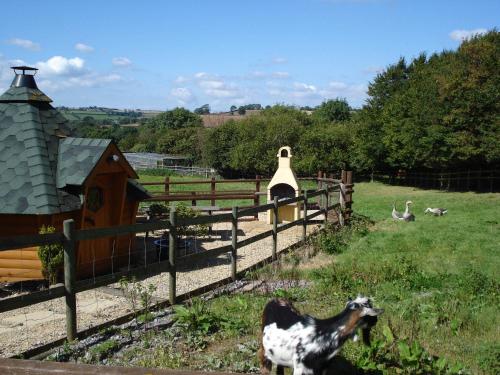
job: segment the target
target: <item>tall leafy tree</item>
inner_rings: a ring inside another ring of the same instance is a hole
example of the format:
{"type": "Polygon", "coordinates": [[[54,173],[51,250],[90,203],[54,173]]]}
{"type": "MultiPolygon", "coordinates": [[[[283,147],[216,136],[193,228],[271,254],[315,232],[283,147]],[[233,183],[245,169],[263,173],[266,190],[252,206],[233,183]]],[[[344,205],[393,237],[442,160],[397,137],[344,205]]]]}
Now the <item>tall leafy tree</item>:
{"type": "Polygon", "coordinates": [[[345,98],[338,98],[337,99],[324,101],[321,105],[316,108],[313,113],[313,117],[317,120],[321,122],[338,122],[345,121],[350,119],[350,113],[351,109],[345,98]]]}
{"type": "Polygon", "coordinates": [[[202,120],[200,116],[184,108],[173,108],[175,109],[163,112],[149,120],[146,124],[147,127],[159,130],[172,129],[177,129],[191,127],[202,127],[202,120]]]}

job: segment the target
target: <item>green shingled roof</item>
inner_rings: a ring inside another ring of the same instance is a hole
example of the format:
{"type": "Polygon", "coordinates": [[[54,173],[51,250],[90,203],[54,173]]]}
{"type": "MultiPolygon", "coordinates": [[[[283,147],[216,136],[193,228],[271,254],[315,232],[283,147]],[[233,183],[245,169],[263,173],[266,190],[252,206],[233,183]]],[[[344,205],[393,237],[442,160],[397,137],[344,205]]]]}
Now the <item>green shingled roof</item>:
{"type": "Polygon", "coordinates": [[[152,196],[140,183],[133,179],[128,178],[127,183],[127,195],[130,195],[134,197],[138,200],[143,200],[151,197],[152,196]]]}
{"type": "Polygon", "coordinates": [[[41,91],[37,89],[25,87],[10,87],[5,93],[0,96],[0,102],[23,102],[30,101],[45,102],[49,103],[53,101],[41,91]]]}
{"type": "Polygon", "coordinates": [[[68,185],[82,185],[87,177],[93,169],[112,140],[107,139],[66,138],[65,138],[59,142],[58,163],[57,176],[56,183],[58,188],[62,188],[68,185]]]}
{"type": "Polygon", "coordinates": [[[64,134],[65,130],[64,126],[59,126],[58,121],[51,121],[59,118],[52,112],[56,111],[46,102],[34,102],[0,102],[0,213],[48,214],[73,210],[80,206],[80,201],[78,197],[71,196],[64,192],[57,189],[55,183],[55,173],[57,166],[57,156],[58,138],[57,133],[64,134]]]}
{"type": "MultiPolygon", "coordinates": [[[[82,185],[112,140],[103,139],[90,139],[66,137],[69,133],[66,119],[49,104],[51,100],[38,89],[11,86],[0,98],[0,214],[51,214],[75,210],[81,207],[80,198],[72,187],[82,185]]],[[[137,196],[145,195],[135,183],[132,189],[137,196]]]]}

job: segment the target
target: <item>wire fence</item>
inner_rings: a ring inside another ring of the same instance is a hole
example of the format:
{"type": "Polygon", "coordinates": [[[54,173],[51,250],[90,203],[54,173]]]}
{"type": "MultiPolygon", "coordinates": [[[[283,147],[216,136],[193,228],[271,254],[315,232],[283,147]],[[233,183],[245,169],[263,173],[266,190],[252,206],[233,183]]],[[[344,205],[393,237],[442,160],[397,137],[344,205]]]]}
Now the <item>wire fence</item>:
{"type": "Polygon", "coordinates": [[[447,191],[464,191],[487,192],[500,192],[500,169],[486,169],[484,170],[470,170],[450,172],[440,172],[426,171],[422,172],[408,171],[375,172],[371,175],[359,176],[362,179],[370,179],[380,181],[391,185],[408,186],[412,186],[427,189],[435,189],[447,191]]]}
{"type": "Polygon", "coordinates": [[[64,222],[64,232],[50,234],[4,238],[0,239],[0,251],[54,243],[62,243],[65,251],[64,282],[41,290],[33,290],[29,282],[17,283],[20,287],[15,294],[0,300],[0,356],[4,356],[45,349],[56,343],[81,337],[88,331],[130,316],[133,307],[120,282],[124,278],[130,281],[134,279],[144,287],[151,288],[155,306],[163,306],[178,302],[195,291],[210,287],[224,280],[236,280],[246,270],[265,259],[276,260],[279,253],[291,246],[305,241],[307,237],[317,229],[318,223],[325,226],[328,220],[343,223],[351,213],[352,191],[352,174],[347,172],[341,181],[324,178],[319,190],[296,197],[270,203],[262,206],[241,209],[235,206],[231,213],[215,213],[211,216],[203,216],[187,219],[177,217],[174,209],[167,220],[105,228],[76,230],[72,219],[64,222]],[[88,270],[85,278],[77,280],[75,253],[79,243],[100,238],[114,238],[109,256],[101,256],[91,249],[92,258],[87,262],[78,264],[78,270],[88,270]],[[294,203],[303,207],[301,218],[290,222],[279,222],[280,208],[294,203]],[[127,254],[116,254],[114,250],[117,237],[131,235],[127,254]],[[211,232],[183,234],[178,233],[178,227],[203,226],[212,226],[211,232]],[[275,219],[271,227],[263,220],[252,220],[256,213],[261,216],[273,215],[275,219]],[[98,264],[108,264],[111,272],[103,275],[97,272],[98,264]],[[310,209],[311,203],[319,204],[319,209],[310,209]]]}

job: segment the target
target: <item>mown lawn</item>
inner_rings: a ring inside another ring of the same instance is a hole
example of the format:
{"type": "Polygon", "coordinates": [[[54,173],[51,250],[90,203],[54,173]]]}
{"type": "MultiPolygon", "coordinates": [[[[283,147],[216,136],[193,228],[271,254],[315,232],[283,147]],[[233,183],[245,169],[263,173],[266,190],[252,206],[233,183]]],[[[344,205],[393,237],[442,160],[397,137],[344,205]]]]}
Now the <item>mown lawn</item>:
{"type": "Polygon", "coordinates": [[[499,274],[500,194],[450,193],[384,185],[377,183],[361,183],[355,185],[353,225],[340,231],[330,231],[312,240],[309,247],[321,252],[311,259],[301,251],[286,256],[279,266],[271,265],[250,274],[248,278],[264,280],[285,280],[284,286],[267,293],[252,292],[220,297],[208,302],[194,301],[193,305],[178,311],[178,320],[173,329],[165,332],[145,334],[143,342],[124,351],[117,357],[108,359],[107,363],[175,368],[249,372],[258,372],[257,351],[261,311],[265,303],[274,295],[291,298],[299,311],[323,318],[336,314],[342,309],[349,296],[360,294],[372,296],[376,306],[386,309],[373,332],[372,346],[368,349],[359,343],[347,343],[331,373],[355,374],[360,373],[418,374],[499,373],[500,338],[499,305],[499,274]],[[396,201],[401,210],[405,200],[412,200],[416,222],[394,222],[391,217],[392,202],[396,201]],[[445,217],[426,216],[423,209],[436,206],[448,208],[449,212],[445,217]],[[309,282],[307,288],[296,284],[297,279],[309,282]]]}

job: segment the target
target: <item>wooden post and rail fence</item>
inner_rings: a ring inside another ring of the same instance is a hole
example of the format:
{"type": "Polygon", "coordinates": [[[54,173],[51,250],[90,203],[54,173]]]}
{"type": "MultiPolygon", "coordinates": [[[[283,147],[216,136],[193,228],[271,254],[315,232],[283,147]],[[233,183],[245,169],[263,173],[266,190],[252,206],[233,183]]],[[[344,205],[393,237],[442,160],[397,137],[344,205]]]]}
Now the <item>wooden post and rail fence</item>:
{"type": "Polygon", "coordinates": [[[329,212],[334,212],[340,225],[350,218],[353,191],[352,172],[342,172],[342,180],[329,179],[322,175],[318,179],[322,188],[312,192],[305,191],[304,195],[280,200],[276,197],[272,203],[246,208],[233,207],[232,212],[189,218],[177,217],[175,208],[170,211],[170,216],[168,220],[110,227],[77,230],[73,219],[64,221],[63,233],[39,234],[0,238],[0,251],[19,249],[28,247],[55,244],[62,244],[64,248],[64,283],[53,285],[48,289],[6,298],[0,300],[0,313],[10,311],[64,296],[66,304],[66,339],[71,341],[79,337],[77,323],[76,294],[82,292],[118,282],[124,277],[141,279],[167,272],[169,273],[169,291],[168,302],[172,305],[188,296],[177,296],[176,283],[176,266],[215,257],[229,252],[231,257],[230,277],[227,282],[236,280],[241,271],[237,269],[237,250],[272,235],[273,242],[270,259],[277,260],[277,251],[278,233],[295,226],[302,226],[302,238],[298,243],[307,241],[307,225],[318,224],[313,219],[324,214],[323,224],[327,224],[329,212]],[[79,241],[152,231],[155,230],[169,230],[169,249],[168,260],[151,263],[129,269],[84,280],[76,280],[76,251],[79,241]],[[232,226],[231,244],[205,251],[179,257],[177,245],[179,237],[176,228],[183,226],[219,223],[230,222],[232,226]],[[271,229],[248,238],[238,241],[238,219],[254,215],[272,209],[276,218],[271,229]],[[278,224],[279,207],[294,203],[303,204],[304,212],[301,218],[291,222],[278,224]],[[312,199],[317,197],[323,200],[319,210],[309,213],[307,205],[312,199]],[[338,194],[338,203],[331,203],[332,193],[338,194]]]}

